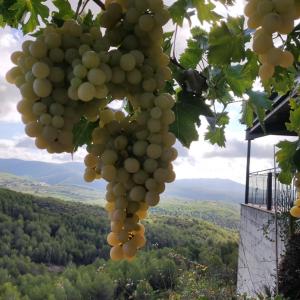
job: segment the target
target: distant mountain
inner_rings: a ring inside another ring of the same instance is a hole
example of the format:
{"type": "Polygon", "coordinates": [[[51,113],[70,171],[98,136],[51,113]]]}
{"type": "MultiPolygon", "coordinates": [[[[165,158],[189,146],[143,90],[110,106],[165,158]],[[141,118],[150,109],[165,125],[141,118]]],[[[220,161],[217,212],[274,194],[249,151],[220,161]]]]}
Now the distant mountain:
{"type": "Polygon", "coordinates": [[[59,163],[48,163],[37,161],[27,161],[16,159],[0,159],[0,172],[5,173],[9,173],[18,176],[25,176],[31,179],[53,185],[57,184],[62,185],[80,185],[103,189],[104,189],[106,185],[104,181],[99,181],[92,183],[87,183],[83,180],[84,164],[75,162],[57,164],[59,163]]]}
{"type": "MultiPolygon", "coordinates": [[[[87,183],[81,178],[84,170],[84,165],[80,163],[63,163],[61,164],[47,163],[36,161],[26,161],[14,159],[0,159],[0,172],[5,173],[9,173],[18,176],[24,176],[32,180],[45,183],[49,185],[72,186],[77,185],[87,187],[90,189],[96,189],[100,192],[104,193],[106,184],[104,180],[97,181],[93,183],[87,183]]],[[[191,200],[203,200],[222,201],[239,203],[243,202],[244,196],[244,187],[243,185],[233,181],[224,179],[204,179],[185,179],[177,180],[173,184],[168,184],[163,197],[171,198],[179,198],[191,200]]]]}
{"type": "Polygon", "coordinates": [[[91,204],[101,205],[105,203],[104,199],[105,195],[103,190],[97,189],[91,187],[80,185],[70,185],[50,184],[31,179],[27,177],[23,177],[5,173],[0,173],[0,188],[4,188],[18,192],[30,194],[41,197],[52,197],[68,201],[73,201],[86,203],[91,204]]]}
{"type": "Polygon", "coordinates": [[[184,179],[178,180],[173,184],[169,184],[166,189],[165,193],[168,197],[172,197],[188,199],[205,200],[224,201],[229,202],[242,203],[244,200],[245,187],[241,184],[230,180],[224,179],[220,179],[216,178],[212,179],[198,178],[200,179],[184,179]]]}

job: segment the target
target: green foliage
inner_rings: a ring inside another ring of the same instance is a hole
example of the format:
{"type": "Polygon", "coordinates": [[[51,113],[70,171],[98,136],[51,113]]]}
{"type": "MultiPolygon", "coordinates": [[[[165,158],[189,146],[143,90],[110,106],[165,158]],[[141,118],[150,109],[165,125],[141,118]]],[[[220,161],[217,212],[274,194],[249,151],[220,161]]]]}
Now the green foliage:
{"type": "Polygon", "coordinates": [[[57,12],[53,13],[53,17],[60,20],[67,20],[73,18],[75,13],[74,12],[68,0],[53,0],[53,3],[58,10],[57,12]]]}
{"type": "Polygon", "coordinates": [[[78,148],[85,145],[89,146],[91,144],[92,140],[92,133],[94,129],[98,126],[98,122],[89,122],[86,118],[82,118],[74,127],[73,131],[74,137],[73,144],[74,142],[74,151],[75,153],[78,149],[78,148]]]}
{"type": "Polygon", "coordinates": [[[290,238],[287,244],[286,249],[285,255],[280,265],[279,274],[279,292],[288,299],[299,299],[300,297],[299,283],[300,279],[300,237],[299,233],[290,238]]]}
{"type": "Polygon", "coordinates": [[[207,50],[208,44],[207,32],[206,32],[202,29],[199,27],[195,27],[191,29],[192,38],[188,39],[187,43],[187,47],[180,57],[180,62],[183,67],[187,69],[196,69],[200,61],[202,60],[204,52],[207,50]]]}
{"type": "Polygon", "coordinates": [[[292,181],[293,175],[295,170],[294,161],[294,156],[296,152],[297,148],[297,142],[283,141],[279,143],[278,142],[277,146],[279,149],[276,154],[276,159],[281,170],[279,177],[280,182],[284,183],[285,184],[290,184],[292,181]]]}
{"type": "Polygon", "coordinates": [[[247,93],[249,97],[248,103],[252,110],[256,115],[264,131],[265,131],[264,120],[264,119],[266,115],[266,110],[270,110],[272,106],[272,102],[267,98],[265,94],[261,92],[249,91],[247,93]]]}
{"type": "Polygon", "coordinates": [[[209,34],[209,48],[208,59],[210,64],[218,66],[222,66],[227,65],[233,62],[239,62],[245,59],[245,43],[250,42],[250,35],[244,29],[244,17],[234,18],[229,17],[225,22],[221,22],[220,26],[213,27],[209,34]]]}
{"type": "Polygon", "coordinates": [[[8,8],[10,10],[17,16],[19,20],[21,20],[20,24],[9,24],[10,25],[16,27],[20,25],[24,33],[29,33],[35,30],[38,25],[39,27],[40,23],[39,18],[40,18],[45,22],[49,15],[49,9],[45,4],[45,0],[41,1],[37,0],[25,1],[27,0],[17,0],[13,5],[8,8]],[[27,22],[25,17],[28,12],[29,16],[27,22]]]}
{"type": "Polygon", "coordinates": [[[294,132],[300,133],[300,105],[299,105],[297,100],[295,99],[291,99],[290,102],[291,109],[290,112],[289,123],[286,123],[286,127],[289,131],[294,132]]]}
{"type": "Polygon", "coordinates": [[[202,288],[199,292],[215,295],[229,295],[234,288],[237,264],[237,233],[197,219],[176,216],[153,216],[146,221],[147,233],[147,247],[132,263],[106,261],[109,249],[105,240],[108,231],[106,218],[103,208],[64,202],[52,199],[39,198],[6,190],[0,190],[0,299],[6,299],[3,295],[20,299],[40,300],[49,299],[108,299],[127,299],[131,297],[135,299],[165,299],[173,294],[182,295],[189,294],[188,288],[180,284],[182,274],[195,277],[195,284],[202,288]],[[93,257],[87,249],[98,249],[93,257]]]}
{"type": "Polygon", "coordinates": [[[176,121],[172,124],[170,129],[184,146],[189,147],[192,141],[198,140],[198,136],[197,127],[200,126],[200,120],[199,116],[202,115],[208,116],[212,115],[212,113],[202,97],[197,96],[192,93],[181,91],[177,94],[177,100],[175,105],[173,109],[176,117],[176,121]]]}

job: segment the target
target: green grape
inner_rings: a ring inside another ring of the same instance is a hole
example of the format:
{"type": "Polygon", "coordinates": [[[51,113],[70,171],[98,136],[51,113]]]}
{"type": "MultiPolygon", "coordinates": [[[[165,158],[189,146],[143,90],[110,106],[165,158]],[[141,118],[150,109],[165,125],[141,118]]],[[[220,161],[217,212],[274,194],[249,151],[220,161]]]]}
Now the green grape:
{"type": "Polygon", "coordinates": [[[144,161],[143,168],[144,170],[149,173],[153,173],[158,167],[158,163],[157,160],[149,158],[148,158],[144,161]]]}
{"type": "Polygon", "coordinates": [[[143,201],[145,197],[146,193],[146,191],[144,187],[139,185],[135,186],[130,190],[129,196],[131,200],[131,201],[138,202],[143,201]]]}
{"type": "Polygon", "coordinates": [[[64,109],[63,105],[62,105],[58,103],[54,103],[50,105],[50,113],[53,115],[59,115],[57,116],[63,115],[64,111],[64,109]]]}
{"type": "Polygon", "coordinates": [[[51,33],[46,34],[45,39],[45,43],[49,49],[53,49],[58,48],[60,47],[62,42],[61,35],[55,32],[51,32],[51,33]]]}
{"type": "Polygon", "coordinates": [[[127,72],[127,79],[129,83],[135,85],[139,84],[142,80],[142,75],[140,71],[136,69],[132,69],[134,70],[127,72]]]}
{"type": "Polygon", "coordinates": [[[89,70],[88,75],[88,80],[94,85],[103,85],[106,81],[106,76],[104,72],[100,69],[96,68],[89,70]]]}
{"type": "Polygon", "coordinates": [[[41,79],[46,78],[50,73],[50,69],[48,65],[42,62],[36,62],[32,67],[32,72],[35,77],[41,79]]]}
{"type": "Polygon", "coordinates": [[[98,54],[94,51],[87,51],[83,54],[82,58],[82,62],[85,67],[90,69],[95,68],[99,66],[100,60],[98,54]]]}
{"type": "Polygon", "coordinates": [[[136,61],[135,56],[130,53],[129,53],[121,56],[120,61],[120,66],[122,69],[123,70],[129,72],[127,71],[131,71],[135,68],[136,64],[136,61]]]}
{"type": "Polygon", "coordinates": [[[55,128],[60,129],[64,127],[64,119],[60,116],[54,116],[51,121],[51,125],[55,128]]]}
{"type": "Polygon", "coordinates": [[[50,71],[49,80],[54,83],[59,83],[63,82],[65,78],[65,74],[62,68],[58,67],[51,67],[50,71]]]}
{"type": "Polygon", "coordinates": [[[112,70],[112,80],[111,78],[112,83],[116,84],[120,84],[124,82],[125,80],[125,73],[122,69],[118,67],[114,67],[112,70]]]}
{"type": "Polygon", "coordinates": [[[110,182],[115,180],[114,179],[116,178],[116,172],[117,174],[116,168],[112,165],[106,165],[105,167],[104,165],[101,171],[101,176],[106,180],[110,182]]]}
{"type": "Polygon", "coordinates": [[[78,89],[78,95],[79,99],[86,102],[90,101],[95,97],[96,91],[95,86],[92,84],[88,82],[85,82],[81,84],[78,89]]]}
{"type": "Polygon", "coordinates": [[[158,159],[162,154],[162,147],[160,145],[154,144],[150,144],[147,148],[147,153],[148,157],[154,159],[158,159]]]}
{"type": "Polygon", "coordinates": [[[59,63],[63,62],[64,58],[64,51],[62,49],[58,48],[53,48],[55,49],[50,49],[49,53],[49,57],[53,62],[58,63],[59,63]]]}
{"type": "Polygon", "coordinates": [[[73,73],[76,77],[81,78],[87,77],[86,76],[88,72],[86,67],[80,64],[78,66],[77,64],[74,68],[73,73]]]}
{"type": "Polygon", "coordinates": [[[47,106],[41,102],[38,102],[34,103],[32,107],[32,111],[35,115],[40,116],[45,113],[47,112],[47,106]]]}
{"type": "Polygon", "coordinates": [[[57,139],[58,135],[58,133],[57,129],[56,129],[51,126],[45,126],[42,131],[42,136],[45,140],[49,142],[53,142],[57,139]]]}
{"type": "Polygon", "coordinates": [[[144,91],[149,92],[154,92],[157,86],[156,83],[156,81],[152,78],[148,79],[147,79],[143,81],[143,87],[144,91]]]}
{"type": "Polygon", "coordinates": [[[118,157],[117,153],[113,150],[105,150],[102,155],[101,158],[102,161],[104,165],[112,165],[117,161],[118,157]]]}
{"type": "Polygon", "coordinates": [[[134,143],[132,151],[133,151],[134,155],[139,156],[144,156],[146,153],[148,145],[148,142],[141,140],[143,141],[138,141],[134,143]]]}
{"type": "Polygon", "coordinates": [[[138,172],[140,168],[140,164],[139,161],[133,158],[127,158],[124,163],[124,166],[125,170],[129,172],[130,173],[134,173],[138,172]]]}
{"type": "Polygon", "coordinates": [[[139,21],[139,26],[141,29],[142,30],[148,32],[152,30],[154,26],[155,22],[152,16],[147,14],[145,15],[140,16],[139,21]]]}
{"type": "Polygon", "coordinates": [[[128,9],[126,13],[125,18],[126,22],[133,24],[137,23],[139,19],[140,15],[139,11],[136,8],[132,7],[128,9]]]}
{"type": "Polygon", "coordinates": [[[146,203],[150,206],[155,206],[159,203],[160,199],[159,194],[154,192],[147,192],[145,198],[146,203]]]}
{"type": "Polygon", "coordinates": [[[30,137],[37,137],[41,135],[42,133],[42,127],[39,123],[35,122],[31,122],[27,124],[25,128],[25,133],[30,137]]]}
{"type": "Polygon", "coordinates": [[[16,51],[12,53],[10,57],[11,61],[16,65],[18,64],[18,60],[22,57],[24,56],[23,52],[19,51],[16,51]]]}
{"type": "Polygon", "coordinates": [[[47,53],[47,49],[48,51],[46,44],[42,41],[37,40],[33,42],[31,42],[29,48],[30,54],[34,57],[39,59],[40,58],[46,57],[47,53]]]}

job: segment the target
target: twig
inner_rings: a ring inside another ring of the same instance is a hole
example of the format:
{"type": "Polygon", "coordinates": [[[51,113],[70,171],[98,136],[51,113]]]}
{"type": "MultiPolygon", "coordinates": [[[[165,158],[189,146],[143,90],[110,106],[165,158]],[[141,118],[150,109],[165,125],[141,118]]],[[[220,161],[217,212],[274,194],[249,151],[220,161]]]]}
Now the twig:
{"type": "Polygon", "coordinates": [[[80,10],[79,15],[81,15],[86,7],[89,1],[90,0],[86,0],[82,7],[81,12],[80,10]]]}
{"type": "Polygon", "coordinates": [[[170,57],[170,62],[176,66],[183,70],[187,70],[177,61],[177,59],[173,57],[170,57]]]}
{"type": "Polygon", "coordinates": [[[102,10],[105,10],[106,9],[104,3],[98,0],[93,0],[93,2],[99,6],[102,10]]]}
{"type": "Polygon", "coordinates": [[[177,59],[176,58],[176,52],[175,54],[176,49],[175,51],[177,37],[178,29],[178,25],[176,24],[174,35],[173,47],[172,52],[173,58],[177,59]]]}
{"type": "Polygon", "coordinates": [[[81,5],[82,5],[82,1],[84,0],[79,0],[78,3],[76,10],[75,17],[75,19],[77,19],[81,5]]]}

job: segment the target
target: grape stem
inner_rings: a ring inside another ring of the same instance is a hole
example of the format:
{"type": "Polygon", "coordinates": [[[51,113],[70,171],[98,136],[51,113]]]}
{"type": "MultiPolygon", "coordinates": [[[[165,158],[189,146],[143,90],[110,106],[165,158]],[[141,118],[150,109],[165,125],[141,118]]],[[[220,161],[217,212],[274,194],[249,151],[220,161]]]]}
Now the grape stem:
{"type": "Polygon", "coordinates": [[[106,9],[104,3],[98,0],[93,0],[93,2],[99,6],[102,10],[105,10],[106,9]]]}

